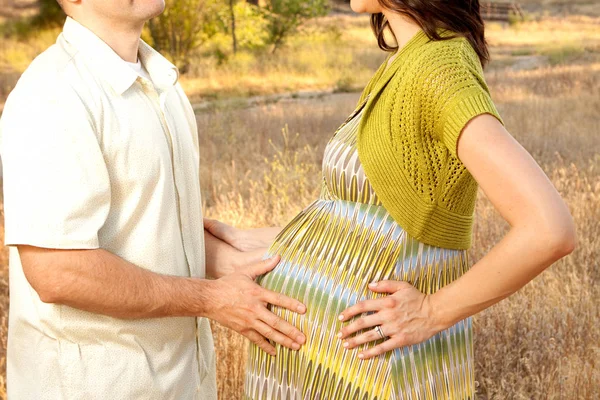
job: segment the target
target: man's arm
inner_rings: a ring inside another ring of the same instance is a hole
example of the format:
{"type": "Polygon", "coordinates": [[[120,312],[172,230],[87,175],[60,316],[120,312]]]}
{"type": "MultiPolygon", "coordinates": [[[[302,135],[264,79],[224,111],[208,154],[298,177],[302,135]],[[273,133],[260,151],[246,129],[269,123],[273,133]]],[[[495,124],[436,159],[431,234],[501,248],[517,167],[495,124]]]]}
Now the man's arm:
{"type": "Polygon", "coordinates": [[[220,279],[212,281],[201,279],[160,275],[138,267],[103,249],[87,250],[57,250],[26,246],[18,246],[25,276],[44,302],[65,305],[87,311],[119,318],[150,318],[174,316],[206,317],[242,334],[271,354],[275,354],[275,349],[265,337],[292,349],[298,349],[305,340],[304,334],[290,324],[271,313],[265,306],[269,303],[301,313],[305,313],[305,306],[295,300],[260,287],[253,281],[256,277],[273,269],[279,260],[275,258],[251,265],[220,279]]]}

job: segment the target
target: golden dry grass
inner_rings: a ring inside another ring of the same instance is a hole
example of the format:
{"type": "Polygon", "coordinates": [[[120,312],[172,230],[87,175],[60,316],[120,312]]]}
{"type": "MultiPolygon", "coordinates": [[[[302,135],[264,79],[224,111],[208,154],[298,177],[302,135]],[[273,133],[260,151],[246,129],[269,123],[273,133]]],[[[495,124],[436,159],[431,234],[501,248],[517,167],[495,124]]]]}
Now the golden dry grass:
{"type": "MultiPolygon", "coordinates": [[[[487,76],[495,99],[509,129],[542,165],[570,206],[578,228],[579,246],[573,254],[549,269],[519,293],[475,317],[476,375],[479,399],[600,399],[600,278],[600,145],[598,133],[600,122],[600,61],[598,54],[600,27],[598,18],[571,17],[524,23],[512,28],[490,25],[488,32],[497,61],[492,64],[487,76]],[[522,57],[535,57],[535,63],[524,70],[510,67],[522,57]]],[[[202,154],[202,187],[207,215],[244,227],[284,224],[318,195],[320,166],[324,147],[331,134],[353,108],[357,98],[356,93],[332,95],[305,100],[288,100],[256,107],[212,108],[198,113],[202,154]]],[[[327,36],[321,41],[314,39],[314,51],[298,38],[281,58],[304,52],[300,66],[280,61],[262,67],[250,58],[240,64],[221,71],[194,72],[198,77],[183,80],[187,90],[198,93],[223,90],[231,95],[262,94],[301,88],[318,89],[337,85],[335,80],[355,70],[360,71],[349,86],[362,84],[382,56],[373,46],[368,30],[358,19],[347,22],[352,29],[342,30],[337,47],[331,40],[337,33],[313,33],[327,36]],[[333,60],[344,60],[336,73],[333,60]],[[296,83],[306,79],[306,87],[296,83]],[[325,73],[311,67],[325,68],[325,73]]],[[[220,399],[239,399],[244,376],[245,342],[238,336],[214,325],[218,357],[220,399]]],[[[473,258],[478,260],[506,231],[507,227],[482,195],[478,201],[473,258]]],[[[6,343],[7,282],[6,249],[2,249],[0,261],[0,337],[6,343]]],[[[21,49],[16,43],[12,50],[26,59],[36,52],[35,47],[21,49]]],[[[5,345],[0,348],[0,372],[4,371],[5,345]]],[[[6,396],[0,388],[0,399],[6,396]]]]}
{"type": "MultiPolygon", "coordinates": [[[[600,16],[600,3],[595,0],[518,0],[517,2],[521,4],[526,11],[534,14],[551,15],[557,15],[561,16],[573,14],[596,16],[596,17],[600,16]]],[[[493,1],[506,1],[504,0],[490,0],[493,1]]]]}

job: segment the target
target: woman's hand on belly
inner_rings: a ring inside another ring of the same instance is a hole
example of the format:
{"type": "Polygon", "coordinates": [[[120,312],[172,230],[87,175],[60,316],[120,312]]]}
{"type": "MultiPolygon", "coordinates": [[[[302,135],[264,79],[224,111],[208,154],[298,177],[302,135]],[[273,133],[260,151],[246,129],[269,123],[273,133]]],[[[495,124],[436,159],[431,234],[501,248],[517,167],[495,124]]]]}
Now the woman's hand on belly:
{"type": "Polygon", "coordinates": [[[422,293],[409,283],[401,281],[382,281],[370,284],[368,288],[377,293],[390,293],[387,297],[362,301],[346,309],[339,317],[341,321],[347,321],[356,316],[371,312],[372,314],[362,316],[344,327],[337,336],[344,341],[344,347],[349,350],[363,344],[381,340],[383,334],[385,341],[358,354],[360,359],[368,359],[398,348],[423,342],[448,327],[435,320],[429,296],[422,293]],[[367,331],[352,337],[350,336],[361,330],[367,331]]]}
{"type": "Polygon", "coordinates": [[[250,251],[240,251],[236,249],[229,244],[217,238],[205,229],[204,234],[205,249],[206,271],[207,276],[211,278],[217,279],[242,270],[247,266],[258,263],[262,260],[267,251],[267,248],[261,248],[250,251]]]}
{"type": "Polygon", "coordinates": [[[281,228],[275,227],[271,227],[242,230],[215,220],[204,218],[204,228],[217,238],[227,243],[242,252],[255,251],[261,249],[268,248],[274,240],[281,230],[281,228]]]}

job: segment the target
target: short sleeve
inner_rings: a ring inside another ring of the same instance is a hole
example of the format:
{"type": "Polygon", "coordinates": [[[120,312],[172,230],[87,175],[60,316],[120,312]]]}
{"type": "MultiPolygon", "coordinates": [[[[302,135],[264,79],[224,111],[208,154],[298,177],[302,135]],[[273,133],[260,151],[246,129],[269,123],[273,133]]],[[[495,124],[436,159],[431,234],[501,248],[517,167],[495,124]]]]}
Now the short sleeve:
{"type": "Polygon", "coordinates": [[[463,45],[469,50],[463,50],[461,55],[445,63],[435,70],[427,83],[429,87],[427,91],[429,100],[434,104],[431,108],[433,114],[435,136],[444,143],[452,155],[457,156],[457,146],[460,135],[467,124],[474,118],[483,114],[491,114],[503,123],[502,119],[490,96],[489,90],[483,76],[483,72],[477,56],[473,49],[468,45],[463,45]]]}
{"type": "Polygon", "coordinates": [[[93,121],[82,101],[72,90],[57,91],[49,95],[18,87],[8,100],[0,123],[0,151],[3,167],[5,230],[5,245],[29,245],[46,248],[67,249],[91,249],[99,247],[98,232],[105,223],[110,207],[110,183],[108,173],[96,134],[93,121]]]}

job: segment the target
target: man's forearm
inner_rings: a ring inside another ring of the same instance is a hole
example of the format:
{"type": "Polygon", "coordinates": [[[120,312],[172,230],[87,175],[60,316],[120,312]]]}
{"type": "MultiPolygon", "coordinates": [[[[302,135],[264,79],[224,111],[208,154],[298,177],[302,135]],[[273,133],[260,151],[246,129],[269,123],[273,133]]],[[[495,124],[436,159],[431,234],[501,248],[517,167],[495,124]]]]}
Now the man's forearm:
{"type": "Polygon", "coordinates": [[[23,266],[27,277],[44,302],[61,304],[87,311],[124,319],[151,318],[173,316],[205,316],[208,309],[214,284],[207,280],[201,279],[160,275],[139,267],[105,250],[50,250],[19,246],[23,266]]]}
{"type": "Polygon", "coordinates": [[[281,294],[260,287],[255,281],[257,277],[271,271],[279,261],[279,257],[272,257],[266,260],[246,266],[235,272],[216,280],[168,276],[154,273],[134,265],[105,250],[56,250],[25,246],[18,246],[22,266],[26,277],[44,302],[65,305],[94,313],[125,319],[141,319],[174,316],[189,316],[206,317],[240,333],[264,350],[274,355],[275,349],[268,339],[292,349],[297,349],[306,339],[297,328],[268,310],[267,303],[300,313],[306,312],[306,307],[298,301],[281,294]]]}

